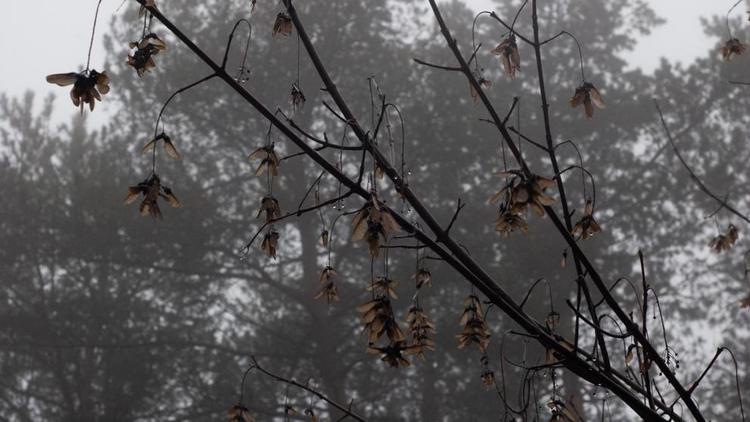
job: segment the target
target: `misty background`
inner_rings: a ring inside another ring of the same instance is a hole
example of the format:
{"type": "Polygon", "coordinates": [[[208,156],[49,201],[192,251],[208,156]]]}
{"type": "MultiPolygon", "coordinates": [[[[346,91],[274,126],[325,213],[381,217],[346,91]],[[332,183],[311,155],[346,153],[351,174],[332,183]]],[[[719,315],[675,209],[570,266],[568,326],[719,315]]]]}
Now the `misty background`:
{"type": "MultiPolygon", "coordinates": [[[[0,311],[0,420],[102,421],[220,420],[239,397],[239,383],[252,355],[272,371],[305,381],[375,421],[415,420],[432,421],[496,420],[506,414],[494,391],[484,389],[478,352],[457,349],[458,317],[471,286],[441,263],[430,262],[434,285],[422,293],[423,306],[437,326],[437,350],[405,369],[394,370],[366,353],[356,306],[366,300],[371,268],[366,248],[349,240],[348,217],[334,231],[333,261],[339,273],[341,302],[330,305],[314,298],[328,253],[319,246],[320,218],[312,214],[278,225],[281,235],[278,261],[263,256],[256,244],[247,256],[237,253],[260,226],[255,214],[266,189],[245,156],[265,142],[268,123],[217,80],[205,83],[177,97],[165,114],[166,126],[184,159],[159,163],[159,173],[185,205],[180,209],[165,209],[163,222],[140,217],[135,206],[121,205],[128,188],[148,175],[150,159],[139,151],[150,138],[158,110],[172,92],[210,72],[156,21],[153,29],[167,41],[169,49],[156,57],[157,69],[140,79],[125,64],[128,42],[140,37],[141,25],[133,2],[103,1],[91,67],[110,73],[112,90],[92,113],[78,114],[65,89],[46,84],[46,74],[80,70],[86,57],[95,2],[11,1],[4,5],[5,23],[0,28],[0,45],[7,56],[0,70],[0,311]]],[[[679,353],[678,377],[687,384],[698,376],[719,345],[730,347],[739,359],[741,390],[750,392],[748,312],[736,305],[750,290],[743,273],[747,226],[723,210],[695,188],[665,141],[652,100],[658,97],[682,153],[707,185],[742,210],[750,209],[747,184],[749,90],[728,80],[750,81],[748,55],[724,63],[718,51],[727,36],[724,15],[731,4],[711,1],[618,1],[560,0],[539,3],[543,39],[567,29],[581,41],[588,78],[602,91],[607,106],[588,121],[567,103],[579,82],[577,47],[565,37],[550,45],[544,54],[555,141],[574,140],[597,184],[597,217],[604,231],[582,245],[611,283],[623,276],[639,280],[637,249],[644,251],[648,278],[660,298],[669,350],[679,353]],[[706,245],[731,222],[740,228],[740,240],[728,254],[715,255],[706,245]]],[[[441,221],[449,221],[459,197],[468,204],[452,232],[519,301],[536,278],[546,277],[567,331],[572,321],[564,300],[574,295],[575,270],[559,266],[565,247],[546,219],[529,217],[530,234],[502,238],[493,230],[496,210],[486,199],[500,188],[501,152],[495,131],[481,120],[487,113],[473,103],[464,77],[415,65],[413,57],[450,65],[454,63],[424,1],[331,0],[326,2],[300,1],[296,4],[325,63],[357,115],[367,122],[371,113],[367,77],[374,76],[388,100],[400,106],[405,119],[407,163],[411,185],[441,221]]],[[[297,37],[270,37],[278,3],[259,1],[254,15],[247,88],[271,107],[290,111],[289,88],[297,72],[297,37]]],[[[160,1],[159,8],[217,60],[235,20],[249,17],[249,1],[160,1]]],[[[531,51],[521,46],[522,69],[514,81],[503,76],[499,60],[484,49],[477,58],[493,86],[489,93],[498,110],[506,110],[515,95],[521,97],[519,125],[532,140],[544,138],[531,51]]],[[[340,417],[315,398],[251,373],[245,391],[246,403],[258,420],[283,420],[283,403],[315,408],[326,420],[340,417]]],[[[696,399],[710,420],[739,420],[733,367],[722,359],[696,392],[696,399]]],[[[302,53],[300,83],[308,102],[293,118],[301,126],[353,144],[322,105],[321,83],[302,53]]],[[[440,6],[464,53],[470,49],[472,19],[484,7],[512,17],[520,1],[443,1],[440,6]]],[[[559,372],[558,387],[579,397],[590,420],[632,420],[615,398],[559,372]]],[[[312,163],[298,157],[284,162],[275,192],[284,210],[293,210],[319,172],[312,163]]],[[[394,309],[402,322],[412,294],[413,251],[391,252],[389,272],[401,283],[394,309]]],[[[490,366],[499,374],[499,341],[515,325],[495,309],[487,319],[493,331],[490,366]]],[[[479,20],[477,40],[492,49],[504,32],[489,20],[479,20]]],[[[511,338],[505,352],[516,361],[540,353],[533,344],[511,338]]],[[[578,173],[566,178],[571,206],[582,211],[584,199],[578,173]]],[[[536,289],[527,307],[541,321],[550,306],[544,289],[536,289]]],[[[745,3],[730,18],[734,36],[748,41],[745,3]]],[[[545,420],[551,379],[538,378],[538,420],[545,420]]],[[[239,67],[246,32],[241,32],[230,53],[230,70],[239,67]]],[[[549,168],[540,151],[524,145],[524,154],[535,168],[549,168]]],[[[524,372],[505,365],[506,383],[514,395],[524,372]]],[[[628,286],[614,290],[629,311],[638,309],[628,286]]],[[[283,155],[297,151],[274,130],[270,135],[283,155]]],[[[323,197],[335,195],[337,183],[325,177],[320,186],[323,197]]],[[[574,150],[560,150],[563,166],[579,163],[574,150]]],[[[529,13],[520,14],[517,30],[530,33],[529,13]]],[[[330,223],[338,214],[331,208],[323,217],[330,223]]],[[[655,313],[652,330],[662,333],[655,313]]],[[[348,210],[362,205],[349,198],[348,210]]],[[[612,340],[613,351],[625,346],[612,340]]]]}

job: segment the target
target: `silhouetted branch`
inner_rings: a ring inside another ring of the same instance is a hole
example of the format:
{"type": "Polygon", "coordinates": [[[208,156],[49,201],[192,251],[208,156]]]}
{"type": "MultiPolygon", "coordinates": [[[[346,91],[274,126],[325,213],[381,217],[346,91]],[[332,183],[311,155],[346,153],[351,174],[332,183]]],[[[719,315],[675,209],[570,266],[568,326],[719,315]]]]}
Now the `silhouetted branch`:
{"type": "MultiPolygon", "coordinates": [[[[362,145],[363,154],[368,153],[436,237],[442,240],[439,245],[396,212],[391,213],[406,233],[411,233],[476,287],[489,299],[545,347],[554,351],[567,368],[585,380],[609,389],[646,420],[655,420],[659,417],[654,411],[641,403],[626,386],[628,382],[618,380],[623,377],[610,370],[602,370],[598,361],[583,359],[585,352],[574,349],[560,337],[547,333],[544,327],[521,310],[505,291],[480,267],[460,244],[451,238],[406,184],[404,179],[373,144],[373,140],[360,126],[324,67],[290,0],[284,0],[287,11],[312,62],[325,87],[325,91],[330,95],[340,112],[336,112],[327,103],[323,103],[335,116],[349,126],[362,145]]],[[[150,12],[203,61],[212,68],[221,79],[266,118],[318,165],[345,186],[348,194],[355,194],[366,200],[370,200],[370,194],[357,182],[353,181],[306,143],[289,127],[282,122],[251,94],[242,87],[155,8],[149,8],[150,12]]],[[[451,49],[459,62],[461,68],[487,109],[506,143],[516,158],[523,173],[529,178],[532,174],[506,128],[492,107],[466,62],[461,55],[441,16],[434,0],[430,0],[430,4],[451,49]]],[[[639,336],[639,332],[632,329],[635,325],[608,292],[602,280],[570,234],[570,227],[566,227],[551,207],[545,207],[546,212],[573,252],[604,297],[607,303],[635,336],[639,336]]],[[[663,371],[682,399],[693,412],[694,405],[689,396],[685,394],[668,368],[663,371]]],[[[653,348],[644,337],[644,348],[653,348]]],[[[137,0],[143,5],[146,0],[137,0]]],[[[580,276],[579,283],[584,284],[580,276]]]]}
{"type": "Polygon", "coordinates": [[[158,133],[158,128],[164,112],[170,103],[177,95],[190,89],[217,76],[215,73],[198,80],[190,84],[179,89],[173,93],[168,98],[162,106],[158,114],[155,125],[154,132],[154,137],[156,137],[158,133]]]}
{"type": "Polygon", "coordinates": [[[626,338],[632,335],[628,333],[614,333],[601,328],[599,324],[595,323],[587,318],[578,311],[575,306],[570,300],[566,300],[566,303],[573,313],[591,327],[595,330],[609,337],[620,339],[626,338]]]}
{"type": "MultiPolygon", "coordinates": [[[[627,315],[608,291],[603,281],[591,263],[572,237],[569,231],[558,217],[553,209],[545,206],[545,211],[572,251],[577,254],[595,285],[607,303],[617,316],[634,335],[644,341],[652,354],[657,355],[656,351],[639,332],[636,325],[627,315]]],[[[502,136],[522,170],[528,177],[533,176],[526,163],[494,109],[492,105],[471,73],[441,15],[438,7],[434,0],[430,0],[430,5],[451,51],[465,72],[464,72],[470,83],[478,93],[478,97],[490,114],[502,136]]],[[[704,420],[695,404],[663,360],[657,358],[655,361],[677,393],[685,402],[693,415],[700,421],[704,420]]],[[[617,384],[608,383],[607,388],[609,388],[641,416],[651,419],[657,417],[653,411],[617,384]]]]}
{"type": "MultiPolygon", "coordinates": [[[[533,46],[534,42],[527,37],[520,34],[514,29],[512,25],[509,25],[505,22],[493,11],[489,15],[498,22],[502,25],[517,37],[526,43],[533,46]]],[[[516,19],[520,13],[521,9],[517,12],[516,19]]],[[[524,6],[526,3],[524,1],[524,6]]],[[[514,21],[515,23],[515,18],[514,21]]]]}
{"type": "Polygon", "coordinates": [[[721,354],[725,351],[729,353],[734,365],[736,386],[740,409],[743,422],[745,421],[745,416],[740,387],[739,374],[737,362],[733,352],[729,349],[725,347],[719,347],[711,361],[701,374],[693,383],[688,390],[691,394],[698,386],[707,373],[709,372],[721,354]]]}
{"type": "Polygon", "coordinates": [[[347,416],[355,420],[362,422],[366,422],[366,419],[350,410],[351,409],[352,402],[346,407],[336,402],[317,390],[309,386],[309,384],[302,384],[293,379],[289,379],[274,373],[260,366],[254,356],[251,356],[252,364],[245,372],[243,375],[240,399],[240,405],[243,399],[244,384],[246,376],[253,370],[255,370],[277,381],[300,389],[312,394],[330,405],[334,408],[342,412],[347,416]]]}
{"type": "Polygon", "coordinates": [[[750,219],[745,214],[741,213],[720,197],[712,192],[700,179],[690,167],[685,160],[676,145],[670,132],[661,109],[657,100],[654,98],[654,103],[660,118],[660,120],[666,136],[675,154],[682,165],[688,173],[691,179],[698,188],[730,212],[750,224],[750,219]]]}
{"type": "MultiPolygon", "coordinates": [[[[538,20],[537,0],[532,0],[532,24],[536,64],[540,99],[542,103],[542,111],[548,155],[555,175],[560,173],[554,146],[552,135],[551,123],[549,115],[549,105],[546,93],[546,88],[541,51],[538,20]]],[[[581,293],[583,293],[592,320],[598,321],[598,319],[591,295],[585,279],[580,257],[581,253],[578,248],[572,248],[573,259],[578,281],[578,288],[576,300],[578,309],[580,309],[581,293]]],[[[573,229],[564,183],[559,176],[556,180],[563,213],[563,219],[567,233],[571,233],[573,229]]],[[[609,356],[603,336],[597,330],[596,337],[606,369],[610,367],[609,356]]]]}
{"type": "Polygon", "coordinates": [[[445,229],[444,232],[447,236],[457,219],[459,214],[466,204],[461,202],[461,198],[458,198],[456,209],[449,223],[445,229]]]}
{"type": "MultiPolygon", "coordinates": [[[[512,115],[512,114],[519,102],[519,97],[514,95],[513,100],[511,106],[508,111],[508,112],[503,120],[503,124],[507,124],[508,121],[512,115]]],[[[487,122],[495,124],[493,122],[485,119],[481,119],[487,122]]]]}
{"type": "Polygon", "coordinates": [[[421,60],[417,58],[413,58],[413,61],[421,65],[422,65],[441,70],[450,71],[457,71],[461,73],[462,69],[458,67],[453,67],[434,64],[421,60]]]}
{"type": "MultiPolygon", "coordinates": [[[[267,221],[262,225],[258,229],[251,239],[241,250],[243,253],[248,252],[254,242],[259,236],[265,228],[292,217],[298,217],[304,214],[336,203],[354,194],[354,191],[350,190],[343,194],[306,208],[299,208],[295,211],[289,212],[285,214],[267,221]]],[[[311,185],[308,195],[312,188],[311,185]]]]}

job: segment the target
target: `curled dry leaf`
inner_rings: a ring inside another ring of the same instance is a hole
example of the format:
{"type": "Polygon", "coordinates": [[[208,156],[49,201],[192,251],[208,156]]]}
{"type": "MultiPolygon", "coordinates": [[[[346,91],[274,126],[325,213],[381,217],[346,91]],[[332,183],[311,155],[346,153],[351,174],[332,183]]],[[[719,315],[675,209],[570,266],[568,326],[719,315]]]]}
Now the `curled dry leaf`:
{"type": "Polygon", "coordinates": [[[66,86],[73,85],[70,93],[70,97],[74,105],[80,108],[82,113],[86,103],[92,112],[95,107],[95,101],[101,101],[101,96],[106,94],[110,91],[109,82],[109,78],[106,71],[100,73],[93,69],[86,72],[78,73],[74,72],[54,74],[48,75],[46,78],[47,82],[61,86],[66,86]]]}

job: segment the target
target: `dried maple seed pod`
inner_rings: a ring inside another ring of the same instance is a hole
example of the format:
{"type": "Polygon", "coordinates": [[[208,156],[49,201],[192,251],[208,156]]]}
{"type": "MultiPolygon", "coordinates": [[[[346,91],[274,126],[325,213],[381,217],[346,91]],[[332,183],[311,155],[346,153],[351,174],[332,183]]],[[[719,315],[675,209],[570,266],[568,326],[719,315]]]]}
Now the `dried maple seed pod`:
{"type": "Polygon", "coordinates": [[[585,82],[577,88],[573,96],[570,100],[570,105],[574,108],[583,105],[584,112],[587,118],[592,118],[594,113],[594,106],[601,108],[605,108],[605,104],[601,95],[597,88],[590,82],[585,82]]]}
{"type": "MultiPolygon", "coordinates": [[[[480,86],[485,89],[490,89],[492,85],[491,81],[478,74],[475,73],[474,76],[480,86]]],[[[474,87],[474,85],[469,82],[470,94],[475,103],[479,101],[479,93],[474,87]]]]}
{"type": "Polygon", "coordinates": [[[729,250],[734,244],[738,238],[738,231],[736,227],[731,223],[728,227],[726,233],[720,234],[713,238],[709,244],[709,247],[716,253],[720,253],[729,250]]]}
{"type": "Polygon", "coordinates": [[[295,82],[291,89],[290,100],[292,104],[294,110],[300,110],[304,105],[306,100],[305,96],[303,92],[295,82]]]}
{"type": "Polygon", "coordinates": [[[157,219],[162,219],[162,214],[158,202],[159,198],[166,201],[171,206],[175,208],[181,207],[181,203],[170,188],[162,185],[158,175],[152,174],[149,178],[135,186],[130,186],[126,197],[124,201],[125,205],[133,203],[141,194],[143,197],[139,208],[140,216],[150,216],[157,219]]]}
{"type": "Polygon", "coordinates": [[[229,409],[227,414],[227,418],[228,422],[255,422],[255,419],[250,415],[249,411],[245,406],[241,404],[237,404],[229,409]]]}
{"type": "Polygon", "coordinates": [[[128,54],[127,64],[135,69],[139,77],[143,77],[145,73],[155,68],[156,64],[153,57],[162,51],[166,49],[166,43],[154,33],[148,33],[141,40],[132,42],[128,45],[133,51],[128,54]]]}
{"type": "Polygon", "coordinates": [[[292,20],[287,14],[283,13],[278,13],[273,26],[272,35],[280,34],[286,36],[291,35],[293,28],[292,20]]]}
{"type": "Polygon", "coordinates": [[[277,199],[271,196],[267,196],[262,198],[261,205],[257,213],[256,218],[260,218],[265,212],[265,222],[268,224],[281,217],[281,211],[279,203],[277,199]]]}
{"type": "Polygon", "coordinates": [[[746,45],[736,38],[731,38],[722,46],[721,51],[724,60],[729,61],[735,56],[742,55],[746,49],[746,45]]]}
{"type": "Polygon", "coordinates": [[[174,159],[180,159],[180,155],[175,146],[171,138],[163,132],[152,139],[142,148],[142,152],[144,153],[152,151],[156,146],[159,141],[163,142],[164,149],[166,154],[170,157],[174,159]]]}
{"type": "Polygon", "coordinates": [[[280,236],[278,232],[272,230],[265,234],[263,241],[261,243],[261,249],[268,257],[276,259],[277,255],[277,251],[278,241],[280,236]]]}
{"type": "Polygon", "coordinates": [[[410,366],[410,362],[403,355],[403,353],[409,350],[411,346],[407,346],[404,341],[391,341],[388,345],[381,347],[376,346],[371,343],[368,347],[367,352],[371,354],[380,354],[382,361],[387,363],[392,367],[396,368],[404,366],[410,366]]]}
{"type": "Polygon", "coordinates": [[[253,161],[259,160],[261,162],[254,172],[257,177],[267,172],[268,172],[275,177],[279,175],[278,169],[280,164],[280,160],[275,152],[275,147],[273,143],[260,147],[259,147],[250,154],[248,156],[248,160],[253,161]]]}
{"type": "Polygon", "coordinates": [[[477,296],[473,295],[469,295],[464,301],[464,308],[460,320],[460,324],[464,327],[461,333],[457,337],[459,341],[459,348],[463,348],[470,345],[475,344],[483,354],[485,353],[490,340],[490,331],[485,322],[481,302],[477,296]]]}
{"type": "Polygon", "coordinates": [[[315,299],[325,298],[328,303],[336,302],[340,301],[337,285],[335,284],[334,279],[337,273],[334,268],[330,266],[326,266],[321,272],[319,279],[319,282],[324,285],[318,292],[315,297],[315,299]]]}
{"type": "Polygon", "coordinates": [[[529,207],[540,217],[545,215],[544,207],[554,204],[554,199],[546,193],[546,190],[556,186],[556,180],[535,175],[527,177],[518,171],[499,172],[499,176],[509,179],[505,184],[503,188],[490,198],[490,203],[500,203],[500,218],[496,222],[496,229],[502,234],[508,233],[514,229],[525,231],[527,228],[524,221],[511,217],[515,215],[519,215],[526,212],[529,207]]]}
{"type": "Polygon", "coordinates": [[[423,309],[414,303],[407,312],[406,321],[409,327],[411,341],[410,346],[406,353],[412,355],[417,355],[423,358],[425,351],[435,351],[435,344],[431,337],[435,332],[435,326],[428,318],[423,309]]]}
{"type": "Polygon", "coordinates": [[[396,221],[391,212],[380,203],[374,192],[371,192],[371,198],[356,214],[352,221],[352,240],[362,240],[367,242],[368,244],[371,257],[378,257],[381,240],[386,240],[392,234],[400,230],[400,226],[396,221]]]}
{"type": "Polygon", "coordinates": [[[503,40],[500,44],[491,51],[491,53],[499,56],[503,66],[505,74],[514,79],[516,73],[520,68],[520,56],[515,35],[511,34],[503,40]]]}
{"type": "Polygon", "coordinates": [[[85,104],[88,104],[91,111],[95,109],[95,101],[101,101],[101,96],[106,94],[110,91],[109,82],[109,78],[106,72],[98,72],[92,69],[87,72],[78,73],[74,72],[54,74],[48,75],[46,78],[47,82],[61,86],[66,86],[73,85],[70,94],[71,100],[76,107],[80,107],[82,113],[85,104]]]}
{"type": "Polygon", "coordinates": [[[601,228],[594,218],[593,215],[593,203],[590,199],[586,201],[584,213],[580,220],[575,225],[571,231],[571,236],[580,236],[584,241],[595,234],[600,232],[601,228]]]}
{"type": "Polygon", "coordinates": [[[420,268],[413,276],[412,274],[412,279],[414,279],[416,283],[416,289],[420,289],[426,285],[431,286],[432,281],[432,277],[430,271],[426,268],[420,268]]]}

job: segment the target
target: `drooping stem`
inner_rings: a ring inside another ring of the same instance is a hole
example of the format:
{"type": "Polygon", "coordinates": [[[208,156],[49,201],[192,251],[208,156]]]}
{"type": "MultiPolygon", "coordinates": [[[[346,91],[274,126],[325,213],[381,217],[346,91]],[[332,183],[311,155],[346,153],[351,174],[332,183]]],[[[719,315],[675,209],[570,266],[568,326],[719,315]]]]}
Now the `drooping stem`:
{"type": "Polygon", "coordinates": [[[88,50],[86,66],[85,71],[87,74],[90,69],[90,62],[93,46],[95,35],[99,12],[102,1],[103,0],[99,0],[97,4],[93,21],[91,34],[89,46],[88,50]]]}
{"type": "MultiPolygon", "coordinates": [[[[366,419],[351,410],[351,404],[347,406],[342,405],[331,399],[327,396],[308,385],[310,383],[302,384],[293,379],[289,379],[274,373],[260,366],[255,358],[256,357],[251,357],[253,363],[245,372],[243,376],[242,385],[244,391],[244,385],[245,379],[248,373],[253,370],[256,370],[262,374],[276,381],[298,388],[327,403],[334,408],[342,412],[347,416],[357,421],[366,422],[366,419]]],[[[242,393],[240,396],[240,403],[242,403],[242,393]]]]}
{"type": "Polygon", "coordinates": [[[727,12],[726,17],[726,23],[727,31],[729,39],[733,38],[732,32],[730,24],[730,16],[731,12],[744,0],[737,0],[737,2],[733,4],[727,12]]]}
{"type": "MultiPolygon", "coordinates": [[[[547,98],[539,33],[537,0],[532,0],[532,23],[534,46],[538,79],[539,92],[542,104],[542,110],[548,155],[551,162],[554,174],[559,174],[559,168],[553,142],[548,100],[547,98]]],[[[573,251],[573,257],[578,283],[576,302],[577,310],[580,310],[581,298],[581,293],[583,293],[592,320],[598,320],[589,289],[585,279],[580,257],[576,247],[573,251]]],[[[573,228],[564,184],[561,177],[557,177],[556,179],[566,229],[569,234],[573,228]]],[[[609,356],[604,339],[599,331],[594,331],[601,352],[605,367],[610,368],[609,356]]],[[[576,319],[576,347],[578,339],[579,321],[576,319]]]]}
{"type": "Polygon", "coordinates": [[[750,217],[740,212],[726,201],[714,193],[705,185],[691,168],[686,161],[675,144],[674,139],[665,120],[663,113],[657,100],[654,98],[654,103],[662,125],[665,135],[675,154],[683,167],[688,173],[691,179],[699,189],[714,200],[728,211],[750,224],[750,217]]]}

